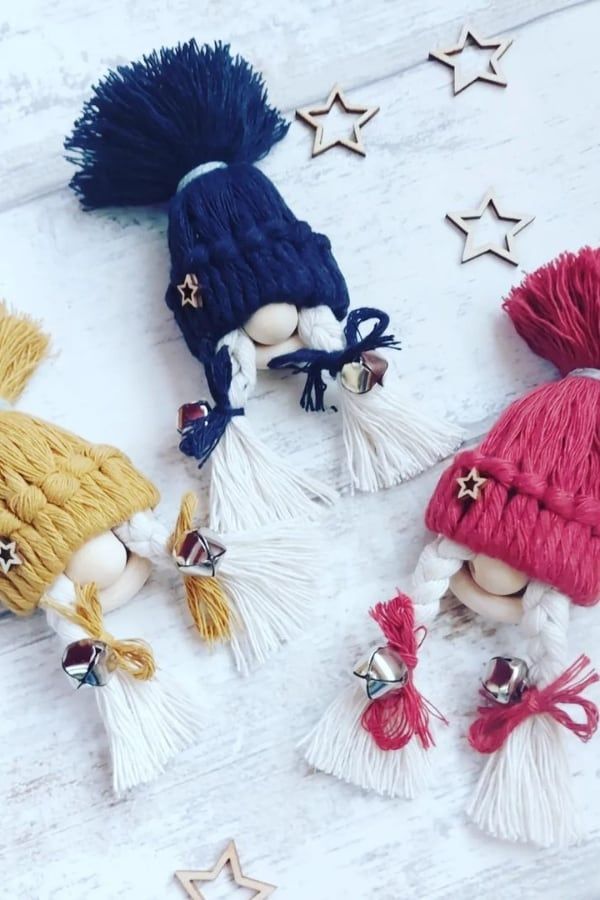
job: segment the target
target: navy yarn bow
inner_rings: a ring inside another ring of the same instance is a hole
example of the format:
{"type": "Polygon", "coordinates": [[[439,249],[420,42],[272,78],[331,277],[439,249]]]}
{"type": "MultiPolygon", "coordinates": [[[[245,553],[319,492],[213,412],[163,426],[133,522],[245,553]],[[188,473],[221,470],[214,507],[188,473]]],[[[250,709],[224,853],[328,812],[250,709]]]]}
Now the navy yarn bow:
{"type": "Polygon", "coordinates": [[[219,442],[232,418],[236,416],[244,415],[244,409],[232,407],[228,397],[232,378],[232,365],[227,346],[223,346],[210,360],[205,367],[208,385],[215,404],[206,416],[195,420],[186,428],[178,448],[187,455],[199,460],[199,469],[203,466],[219,442]]]}
{"type": "Polygon", "coordinates": [[[327,386],[321,373],[326,372],[334,379],[346,363],[359,361],[362,353],[382,348],[400,349],[400,342],[391,334],[384,334],[389,324],[389,316],[384,312],[373,308],[365,307],[351,311],[347,318],[344,333],[346,348],[336,351],[328,351],[306,348],[270,360],[269,367],[276,370],[289,368],[295,373],[305,373],[307,378],[300,402],[305,411],[324,411],[324,397],[327,386]],[[365,337],[361,337],[359,327],[364,321],[375,320],[371,330],[365,337]]]}

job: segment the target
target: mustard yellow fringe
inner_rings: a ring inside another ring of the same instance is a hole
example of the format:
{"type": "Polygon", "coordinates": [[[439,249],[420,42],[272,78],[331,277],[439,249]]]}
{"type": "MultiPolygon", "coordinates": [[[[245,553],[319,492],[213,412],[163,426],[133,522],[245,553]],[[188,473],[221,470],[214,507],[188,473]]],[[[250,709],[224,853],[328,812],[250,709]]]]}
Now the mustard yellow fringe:
{"type": "MultiPolygon", "coordinates": [[[[225,593],[217,577],[184,576],[184,585],[188,607],[195,625],[202,638],[210,643],[229,640],[231,636],[231,610],[225,593]]],[[[197,506],[197,499],[194,493],[190,492],[185,494],[182,500],[179,515],[170,542],[170,550],[179,543],[187,531],[192,529],[197,506]]]]}
{"type": "Polygon", "coordinates": [[[0,397],[12,403],[20,396],[32,374],[47,352],[49,339],[34,320],[25,315],[11,313],[5,303],[0,300],[0,397]]]}
{"type": "Polygon", "coordinates": [[[49,607],[74,624],[82,628],[92,639],[105,643],[112,652],[115,666],[138,680],[150,680],[156,672],[156,666],[151,648],[144,640],[135,639],[121,640],[116,638],[104,629],[102,610],[96,585],[91,583],[76,587],[77,600],[74,608],[57,603],[46,595],[42,605],[49,607]]]}

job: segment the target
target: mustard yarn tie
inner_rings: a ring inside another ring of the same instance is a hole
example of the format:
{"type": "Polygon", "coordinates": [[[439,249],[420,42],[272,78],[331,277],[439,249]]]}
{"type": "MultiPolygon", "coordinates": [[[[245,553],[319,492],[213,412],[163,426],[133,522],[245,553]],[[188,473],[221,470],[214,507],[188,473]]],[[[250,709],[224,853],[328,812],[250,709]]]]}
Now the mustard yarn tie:
{"type": "Polygon", "coordinates": [[[42,600],[44,606],[51,608],[64,618],[81,628],[93,639],[105,644],[111,652],[115,667],[125,672],[135,679],[143,681],[150,680],[156,672],[156,666],[151,648],[146,642],[140,639],[118,639],[105,630],[101,605],[96,584],[92,583],[76,587],[76,602],[74,607],[66,606],[46,597],[42,600]]]}
{"type": "MultiPolygon", "coordinates": [[[[201,637],[209,643],[230,640],[232,613],[229,603],[222,586],[217,577],[183,576],[187,604],[194,623],[201,637]]],[[[193,492],[187,492],[182,499],[179,515],[170,542],[169,550],[177,547],[187,532],[192,530],[197,507],[197,498],[193,492]]]]}

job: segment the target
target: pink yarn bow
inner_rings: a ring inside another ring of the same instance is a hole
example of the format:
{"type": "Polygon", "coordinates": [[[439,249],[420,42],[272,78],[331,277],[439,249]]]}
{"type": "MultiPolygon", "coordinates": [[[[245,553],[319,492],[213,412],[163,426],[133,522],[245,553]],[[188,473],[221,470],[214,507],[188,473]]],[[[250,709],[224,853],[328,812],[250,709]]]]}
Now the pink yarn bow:
{"type": "Polygon", "coordinates": [[[427,631],[422,627],[415,630],[413,602],[406,594],[400,594],[388,602],[377,604],[369,613],[380,627],[390,647],[400,655],[408,670],[408,681],[401,689],[371,702],[362,715],[362,725],[372,736],[377,745],[383,750],[397,750],[407,745],[413,736],[417,735],[424,749],[428,749],[435,744],[429,726],[430,712],[447,724],[447,720],[419,693],[413,682],[413,671],[417,664],[417,651],[427,631]],[[421,640],[417,641],[418,632],[422,632],[421,640]]]}
{"type": "Polygon", "coordinates": [[[597,729],[599,718],[598,708],[594,702],[581,696],[582,692],[592,684],[600,680],[598,673],[593,669],[583,672],[591,665],[588,656],[581,655],[567,670],[545,688],[528,688],[519,702],[505,706],[496,704],[478,708],[479,717],[469,728],[469,743],[481,753],[492,753],[502,746],[510,733],[522,722],[532,715],[546,713],[585,742],[591,738],[597,729]],[[568,712],[560,707],[566,705],[580,706],[584,713],[584,722],[577,722],[568,712]]]}

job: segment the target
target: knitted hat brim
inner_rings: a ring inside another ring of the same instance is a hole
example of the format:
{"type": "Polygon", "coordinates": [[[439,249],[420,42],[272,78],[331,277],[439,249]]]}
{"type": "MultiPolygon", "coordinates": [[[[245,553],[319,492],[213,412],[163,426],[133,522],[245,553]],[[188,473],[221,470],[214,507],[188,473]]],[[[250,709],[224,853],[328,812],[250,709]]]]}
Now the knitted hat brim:
{"type": "Polygon", "coordinates": [[[156,506],[160,496],[153,484],[137,471],[125,454],[112,447],[91,444],[76,436],[40,420],[17,412],[1,413],[0,432],[0,536],[15,542],[21,564],[11,567],[6,574],[0,573],[0,601],[17,614],[28,614],[34,610],[47,589],[64,570],[72,554],[89,540],[125,522],[135,513],[156,506]]]}
{"type": "Polygon", "coordinates": [[[453,464],[442,476],[427,508],[426,523],[429,529],[467,547],[475,553],[482,553],[501,561],[533,579],[546,583],[568,596],[577,605],[589,606],[597,603],[600,593],[600,505],[594,497],[574,497],[549,485],[533,473],[521,471],[512,461],[488,456],[474,449],[458,454],[453,464]],[[485,481],[476,499],[466,496],[459,499],[460,486],[457,479],[465,476],[474,468],[485,481]]]}

